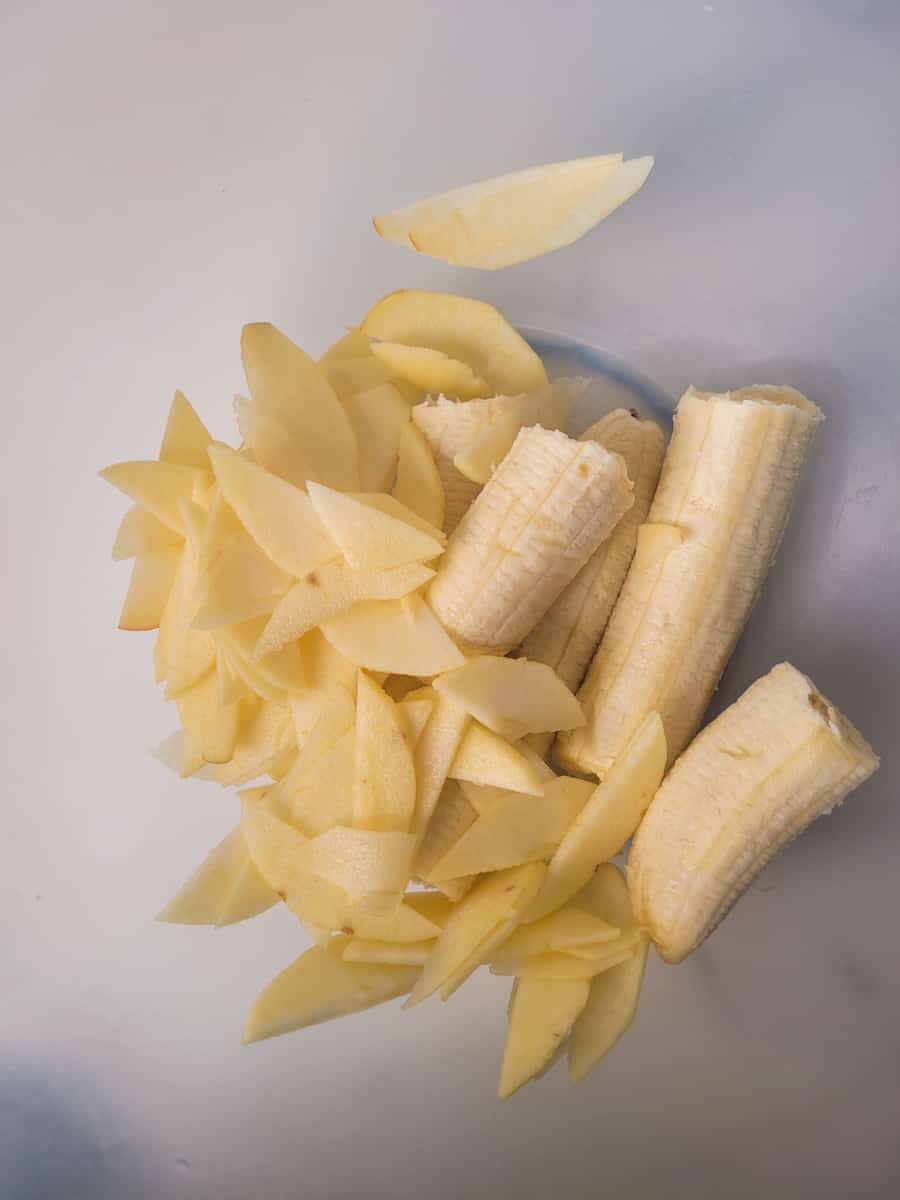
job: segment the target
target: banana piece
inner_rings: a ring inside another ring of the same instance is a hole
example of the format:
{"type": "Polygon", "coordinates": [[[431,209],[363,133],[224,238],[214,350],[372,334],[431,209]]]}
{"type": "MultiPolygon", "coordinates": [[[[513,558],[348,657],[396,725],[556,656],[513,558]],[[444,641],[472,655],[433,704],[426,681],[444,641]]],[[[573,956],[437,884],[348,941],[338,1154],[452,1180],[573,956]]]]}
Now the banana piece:
{"type": "Polygon", "coordinates": [[[694,740],[669,773],[652,802],[632,845],[627,879],[636,921],[648,930],[664,959],[674,963],[682,960],[712,932],[766,863],[815,819],[830,812],[878,767],[877,756],[851,723],[824,698],[808,678],[788,663],[781,663],[754,684],[694,740]]]}
{"type": "Polygon", "coordinates": [[[622,459],[594,442],[576,442],[562,433],[537,426],[521,430],[515,443],[451,537],[427,596],[434,612],[453,637],[475,652],[504,654],[519,645],[632,504],[632,488],[622,459]]]}
{"type": "Polygon", "coordinates": [[[634,503],[618,524],[610,537],[602,543],[526,639],[521,648],[523,657],[550,665],[571,690],[578,689],[605,628],[633,557],[639,526],[645,521],[659,478],[665,443],[663,432],[654,421],[642,418],[634,410],[618,409],[609,413],[583,433],[579,440],[596,442],[622,457],[634,489],[634,503]]]}
{"type": "MultiPolygon", "coordinates": [[[[563,428],[574,405],[586,389],[588,381],[579,378],[557,380],[532,392],[511,396],[503,395],[459,403],[442,395],[415,406],[412,410],[412,418],[431,448],[443,485],[445,498],[444,531],[451,534],[481,489],[482,482],[468,477],[457,466],[454,460],[464,455],[491,430],[517,423],[519,427],[538,423],[547,428],[563,428]]],[[[505,448],[513,444],[514,434],[505,448]]]]}
{"type": "Polygon", "coordinates": [[[673,435],[655,497],[632,564],[593,663],[579,693],[588,724],[556,739],[555,759],[566,768],[603,775],[649,711],[658,710],[663,720],[671,764],[694,734],[756,599],[785,527],[795,486],[810,442],[822,413],[794,388],[756,386],[718,395],[688,389],[677,408],[673,435]]]}

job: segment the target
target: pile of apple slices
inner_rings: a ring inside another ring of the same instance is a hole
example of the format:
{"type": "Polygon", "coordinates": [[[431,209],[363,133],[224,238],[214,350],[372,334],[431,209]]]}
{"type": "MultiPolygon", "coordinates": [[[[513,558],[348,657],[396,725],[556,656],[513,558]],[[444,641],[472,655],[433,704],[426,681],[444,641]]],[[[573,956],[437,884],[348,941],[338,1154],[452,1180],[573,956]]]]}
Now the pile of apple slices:
{"type": "Polygon", "coordinates": [[[181,727],[161,752],[183,777],[212,774],[224,788],[240,788],[240,821],[161,912],[165,921],[222,926],[252,917],[283,901],[315,943],[265,989],[246,1018],[246,1041],[270,1037],[409,994],[408,1005],[438,992],[446,1000],[480,965],[514,979],[500,1094],[505,1097],[549,1065],[568,1036],[571,1075],[579,1080],[606,1052],[632,1021],[649,943],[634,923],[619,868],[597,865],[620,852],[664,775],[666,747],[661,721],[652,713],[601,784],[555,773],[535,747],[585,722],[580,703],[549,665],[521,658],[462,652],[424,598],[444,554],[449,531],[525,427],[561,428],[583,387],[577,380],[549,383],[542,361],[495,309],[479,302],[435,293],[404,292],[391,295],[316,362],[270,324],[248,325],[241,340],[249,397],[235,402],[242,443],[234,448],[213,440],[187,399],[176,393],[157,460],[114,464],[101,474],[133,500],[115,539],[114,558],[135,560],[119,627],[155,631],[155,676],[177,708],[181,727]]]}

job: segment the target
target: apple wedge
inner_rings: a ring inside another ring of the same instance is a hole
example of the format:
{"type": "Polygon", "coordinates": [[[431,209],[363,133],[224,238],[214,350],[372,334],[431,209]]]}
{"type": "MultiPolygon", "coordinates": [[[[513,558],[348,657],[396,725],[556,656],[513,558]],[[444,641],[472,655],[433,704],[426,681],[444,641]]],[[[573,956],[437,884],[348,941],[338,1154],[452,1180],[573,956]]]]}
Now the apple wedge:
{"type": "Polygon", "coordinates": [[[354,904],[369,912],[385,912],[396,906],[410,878],[415,839],[412,834],[392,832],[375,832],[344,826],[336,826],[303,844],[296,855],[296,870],[315,876],[341,889],[354,904]]]}
{"type": "Polygon", "coordinates": [[[390,569],[355,570],[341,560],[321,567],[293,585],[277,604],[258,641],[255,653],[260,656],[268,655],[309,632],[323,623],[337,617],[365,601],[396,601],[413,592],[434,577],[435,571],[418,562],[390,569]]]}
{"type": "Polygon", "coordinates": [[[209,455],[222,495],[264,554],[285,572],[299,578],[327,562],[340,558],[340,551],[321,522],[306,493],[256,464],[248,461],[229,448],[221,445],[210,448],[209,455]]]}
{"type": "Polygon", "coordinates": [[[416,800],[416,780],[412,748],[404,715],[399,706],[363,671],[358,678],[355,736],[355,752],[349,759],[353,776],[352,808],[354,825],[359,828],[382,832],[408,832],[411,826],[416,800]]]}
{"type": "Polygon", "coordinates": [[[498,787],[509,791],[525,793],[532,796],[542,796],[544,789],[544,782],[534,767],[519,749],[474,720],[468,728],[450,767],[449,774],[451,778],[478,784],[498,787]]]}
{"type": "Polygon", "coordinates": [[[534,923],[520,926],[501,948],[500,953],[510,957],[527,956],[559,951],[567,952],[587,948],[593,953],[595,949],[616,940],[621,932],[619,928],[602,918],[572,904],[534,923]]]}
{"type": "Polygon", "coordinates": [[[251,397],[251,411],[258,413],[261,420],[248,439],[261,465],[276,470],[267,457],[271,445],[280,450],[279,443],[262,439],[269,422],[274,422],[282,446],[293,447],[305,466],[305,477],[349,492],[359,489],[358,448],[350,420],[319,366],[286,336],[269,323],[245,325],[241,339],[241,353],[251,397]]]}
{"type": "Polygon", "coordinates": [[[182,537],[139,505],[133,505],[126,513],[121,522],[114,541],[112,557],[115,562],[180,547],[182,537]]]}
{"type": "MultiPolygon", "coordinates": [[[[470,722],[469,716],[456,705],[440,696],[429,687],[422,690],[420,697],[430,699],[432,711],[416,743],[414,755],[417,788],[413,830],[421,838],[429,825],[447,779],[449,770],[470,722]]],[[[408,700],[417,695],[413,692],[408,700]]]]}
{"type": "Polygon", "coordinates": [[[457,188],[373,219],[379,235],[455,265],[494,270],[532,259],[575,242],[619,207],[642,186],[654,164],[651,157],[622,161],[622,154],[608,154],[531,168],[457,188]]]}
{"type": "Polygon", "coordinates": [[[446,695],[488,728],[513,741],[528,734],[575,728],[585,723],[584,713],[577,699],[549,666],[539,662],[488,655],[480,655],[471,658],[461,667],[436,678],[433,683],[435,690],[446,695]]]}
{"type": "Polygon", "coordinates": [[[329,940],[328,946],[315,946],[308,950],[269,984],[255,1001],[246,1019],[243,1042],[248,1043],[283,1034],[367,1009],[406,994],[414,983],[419,972],[418,966],[347,962],[342,957],[348,938],[340,937],[329,940]]]}
{"type": "Polygon", "coordinates": [[[233,755],[237,739],[241,715],[241,701],[234,701],[225,706],[219,705],[217,677],[211,668],[204,677],[179,693],[176,701],[180,718],[187,736],[198,749],[206,762],[216,764],[228,762],[233,755]]]}
{"type": "Polygon", "coordinates": [[[179,535],[184,536],[184,528],[178,502],[181,497],[193,501],[203,494],[210,481],[209,473],[193,467],[155,460],[116,463],[102,470],[100,476],[158,519],[163,524],[179,535]]]}
{"type": "Polygon", "coordinates": [[[164,665],[167,699],[174,698],[196,683],[214,667],[216,654],[215,644],[209,633],[192,627],[192,618],[196,607],[199,576],[196,554],[190,544],[186,543],[183,548],[175,578],[160,622],[159,647],[161,661],[164,665]]]}
{"type": "MultiPolygon", "coordinates": [[[[453,848],[477,819],[478,815],[455,780],[448,780],[445,784],[421,842],[415,860],[414,869],[418,878],[430,883],[437,882],[432,876],[432,870],[453,848]]],[[[462,876],[465,872],[458,872],[456,876],[462,876]]]]}
{"type": "Polygon", "coordinates": [[[396,478],[399,448],[402,429],[410,423],[410,407],[394,385],[386,383],[373,388],[351,393],[343,402],[355,431],[359,448],[360,485],[363,491],[383,492],[390,489],[396,478]]]}
{"type": "Polygon", "coordinates": [[[278,896],[265,882],[250,858],[241,830],[238,826],[230,832],[210,853],[201,865],[162,910],[157,919],[162,922],[181,924],[202,924],[220,927],[250,918],[263,912],[278,902],[278,896]]]}
{"type": "Polygon", "coordinates": [[[169,548],[138,555],[133,565],[129,586],[118,622],[118,629],[132,631],[146,631],[158,628],[163,618],[168,601],[175,582],[182,555],[180,544],[169,548]]]}
{"type": "Polygon", "coordinates": [[[588,954],[580,949],[576,952],[548,952],[532,955],[508,955],[502,948],[491,962],[491,973],[500,976],[514,976],[518,978],[537,978],[567,980],[580,979],[591,979],[627,961],[633,954],[639,943],[639,934],[634,930],[621,933],[615,940],[595,948],[595,953],[588,954]]]}
{"type": "Polygon", "coordinates": [[[470,366],[451,357],[442,351],[423,346],[413,346],[387,341],[379,342],[372,342],[372,353],[395,375],[428,393],[445,395],[467,400],[491,394],[491,389],[485,380],[476,375],[470,366]]]}
{"type": "Polygon", "coordinates": [[[506,1099],[550,1065],[559,1049],[588,1000],[590,986],[586,980],[559,980],[531,978],[517,980],[513,986],[508,1015],[508,1029],[498,1091],[499,1099],[506,1099]]]}
{"type": "Polygon", "coordinates": [[[494,307],[482,301],[433,291],[407,289],[390,293],[372,308],[362,323],[362,332],[381,341],[428,348],[439,351],[469,366],[475,374],[486,381],[491,392],[512,395],[529,391],[546,383],[547,375],[540,357],[494,307]]]}
{"type": "Polygon", "coordinates": [[[463,656],[420,596],[410,595],[401,600],[366,601],[358,603],[341,615],[321,622],[322,631],[338,651],[362,668],[394,674],[405,674],[428,678],[463,663],[463,656]]]}
{"type": "Polygon", "coordinates": [[[359,569],[388,569],[433,559],[443,554],[443,542],[425,533],[414,525],[350,496],[311,482],[308,486],[309,498],[322,523],[350,566],[359,569]]]}
{"type": "Polygon", "coordinates": [[[208,473],[209,465],[207,453],[213,439],[193,407],[181,391],[176,391],[171,404],[158,457],[162,461],[199,469],[208,473]]]}
{"type": "MultiPolygon", "coordinates": [[[[193,621],[194,628],[209,630],[241,623],[254,618],[271,614],[292,584],[292,577],[269,559],[248,534],[242,530],[227,541],[215,556],[215,560],[202,575],[197,596],[197,611],[193,621]]],[[[273,645],[272,650],[281,648],[273,645]]]]}
{"type": "Polygon", "coordinates": [[[233,756],[229,762],[219,765],[216,771],[217,780],[223,787],[240,786],[262,775],[271,763],[290,746],[293,738],[293,730],[289,711],[284,707],[270,701],[261,701],[252,716],[240,726],[233,756]]]}
{"type": "Polygon", "coordinates": [[[470,823],[447,852],[430,870],[429,881],[438,884],[448,879],[505,869],[551,856],[591,794],[593,785],[583,780],[561,777],[545,785],[543,796],[537,797],[510,792],[470,823]]]}
{"type": "Polygon", "coordinates": [[[441,988],[442,998],[447,999],[492,953],[511,933],[540,888],[546,868],[540,863],[533,863],[481,878],[452,911],[405,1006],[410,1008],[441,988]]]}
{"type": "Polygon", "coordinates": [[[396,479],[392,492],[392,496],[436,528],[444,529],[444,489],[434,458],[422,432],[411,422],[407,422],[400,430],[398,450],[396,479]]]}

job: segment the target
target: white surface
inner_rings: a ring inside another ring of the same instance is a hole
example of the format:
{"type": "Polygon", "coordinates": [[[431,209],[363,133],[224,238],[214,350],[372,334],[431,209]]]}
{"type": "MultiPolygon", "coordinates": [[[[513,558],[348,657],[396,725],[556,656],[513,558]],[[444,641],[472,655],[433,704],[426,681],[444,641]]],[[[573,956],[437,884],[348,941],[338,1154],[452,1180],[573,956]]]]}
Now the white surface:
{"type": "Polygon", "coordinates": [[[899,8],[892,0],[557,2],[211,3],[6,3],[0,16],[0,257],[7,427],[0,484],[6,534],[3,730],[6,788],[0,918],[4,951],[0,1030],[0,1194],[15,1200],[195,1200],[593,1196],[894,1197],[899,1189],[897,813],[898,377],[899,8]],[[778,566],[722,688],[726,698],[787,655],[853,716],[884,755],[882,773],[844,809],[780,858],[706,947],[681,969],[652,968],[636,1030],[590,1081],[571,1091],[560,1070],[503,1107],[493,1100],[507,999],[502,981],[478,978],[446,1006],[383,1010],[246,1050],[238,1044],[242,1015],[259,987],[298,950],[297,926],[281,911],[219,934],[154,925],[153,913],[234,818],[235,803],[209,785],[181,785],[146,753],[173,725],[151,682],[149,639],[114,631],[128,570],[109,563],[109,546],[123,503],[93,475],[106,462],[154,453],[171,390],[182,386],[217,433],[231,433],[230,395],[241,386],[237,335],[244,320],[273,319],[315,352],[387,290],[408,284],[476,292],[526,323],[580,335],[630,361],[666,388],[788,381],[811,393],[829,415],[778,566]],[[432,191],[527,164],[616,149],[658,157],[646,189],[583,243],[496,276],[452,270],[376,239],[370,214],[432,191]]]}

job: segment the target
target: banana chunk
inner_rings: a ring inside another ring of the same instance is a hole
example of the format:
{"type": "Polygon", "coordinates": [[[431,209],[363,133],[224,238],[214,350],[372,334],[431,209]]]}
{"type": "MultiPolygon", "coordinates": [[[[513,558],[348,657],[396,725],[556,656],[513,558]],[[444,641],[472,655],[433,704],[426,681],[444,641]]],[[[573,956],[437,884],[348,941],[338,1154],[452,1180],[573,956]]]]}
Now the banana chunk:
{"type": "Polygon", "coordinates": [[[681,961],[712,932],[766,863],[815,819],[828,813],[877,769],[878,759],[869,745],[844,716],[819,693],[812,681],[788,663],[781,663],[754,684],[694,740],[669,773],[654,798],[636,836],[629,859],[628,884],[637,923],[648,929],[663,958],[672,963],[681,961]]]}
{"type": "Polygon", "coordinates": [[[788,387],[756,386],[719,395],[688,390],[677,407],[673,436],[645,527],[670,527],[675,533],[665,554],[659,538],[641,554],[641,542],[579,696],[588,724],[557,739],[555,755],[566,768],[603,775],[649,711],[658,711],[663,719],[671,763],[694,735],[760,590],[784,530],[798,478],[821,411],[800,393],[788,387]]]}
{"type": "Polygon", "coordinates": [[[594,442],[577,442],[560,433],[537,426],[521,430],[511,449],[461,521],[448,544],[439,571],[428,592],[429,603],[451,635],[473,651],[504,654],[519,645],[632,504],[632,488],[622,459],[594,442]]]}

